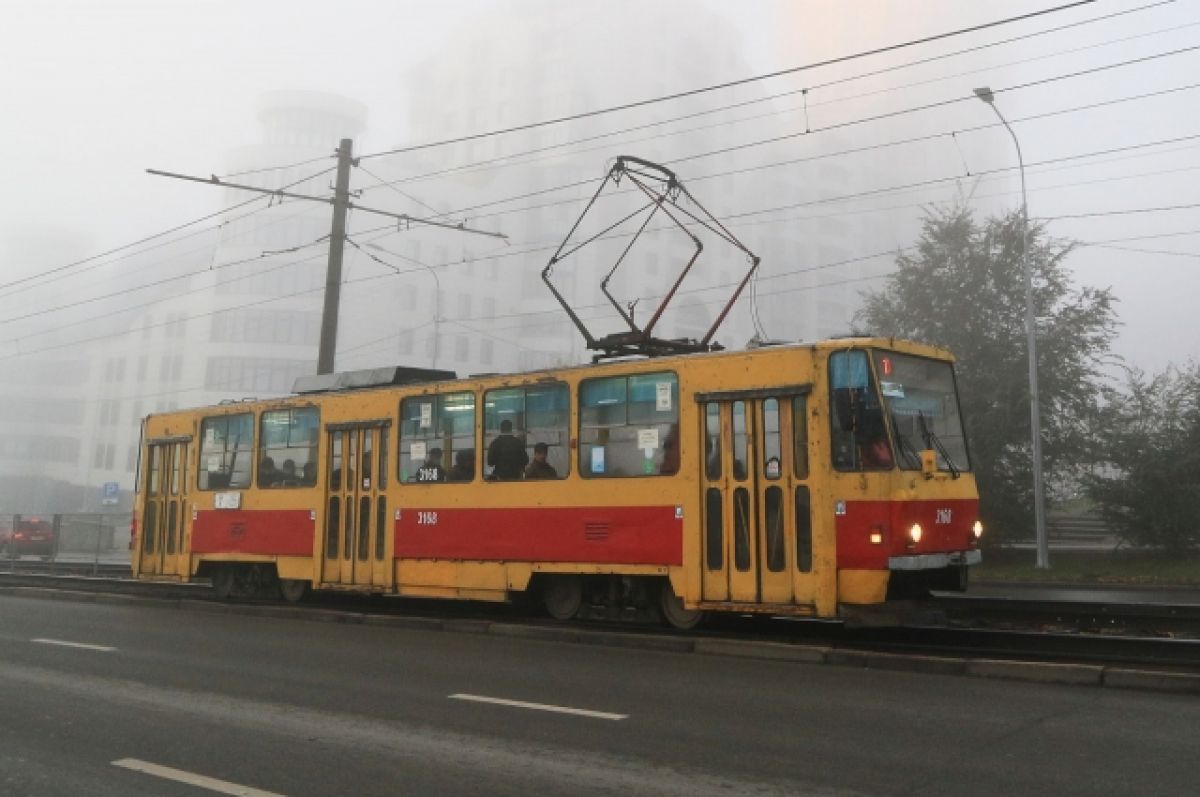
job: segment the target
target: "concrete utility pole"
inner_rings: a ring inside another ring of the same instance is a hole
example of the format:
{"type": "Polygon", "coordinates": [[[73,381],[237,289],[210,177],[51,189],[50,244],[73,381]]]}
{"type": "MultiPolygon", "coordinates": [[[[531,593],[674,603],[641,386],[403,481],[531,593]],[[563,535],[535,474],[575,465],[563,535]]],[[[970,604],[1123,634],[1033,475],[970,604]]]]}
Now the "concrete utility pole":
{"type": "MultiPolygon", "coordinates": [[[[282,199],[287,198],[332,204],[334,210],[330,241],[317,370],[318,375],[333,373],[336,347],[344,243],[346,239],[346,218],[348,209],[394,219],[398,222],[397,230],[417,225],[437,228],[507,240],[506,234],[467,227],[465,222],[440,221],[430,218],[420,218],[356,204],[350,201],[350,168],[357,165],[352,155],[353,143],[351,139],[341,139],[336,155],[338,162],[334,198],[309,195],[285,190],[306,180],[301,180],[279,189],[271,189],[226,181],[215,176],[199,177],[153,169],[145,170],[153,175],[266,194],[282,199]]],[[[440,319],[440,291],[434,320],[440,319]]],[[[433,273],[436,281],[438,275],[428,266],[423,266],[433,273]]]]}
{"type": "Polygon", "coordinates": [[[340,290],[347,211],[349,204],[349,185],[353,143],[351,139],[341,139],[337,152],[338,164],[333,205],[333,219],[329,246],[328,261],[320,337],[317,370],[317,374],[331,374],[334,369],[340,299],[340,290]]]}

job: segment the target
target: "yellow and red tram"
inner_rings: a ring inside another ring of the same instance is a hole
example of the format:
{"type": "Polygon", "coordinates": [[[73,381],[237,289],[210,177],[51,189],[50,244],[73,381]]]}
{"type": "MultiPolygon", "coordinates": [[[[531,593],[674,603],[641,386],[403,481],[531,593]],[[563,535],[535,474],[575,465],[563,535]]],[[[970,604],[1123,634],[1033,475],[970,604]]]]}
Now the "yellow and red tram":
{"type": "Polygon", "coordinates": [[[962,588],[968,566],[980,561],[978,505],[949,352],[900,340],[857,338],[732,352],[689,354],[510,375],[469,377],[399,368],[318,377],[285,399],[240,402],[153,415],[144,421],[132,567],[137,578],[184,581],[207,577],[225,597],[277,583],[284,597],[296,601],[310,588],[498,601],[535,593],[554,617],[569,618],[587,611],[661,613],[673,626],[690,627],[707,611],[755,611],[831,618],[850,606],[871,607],[930,588],[962,588]]]}

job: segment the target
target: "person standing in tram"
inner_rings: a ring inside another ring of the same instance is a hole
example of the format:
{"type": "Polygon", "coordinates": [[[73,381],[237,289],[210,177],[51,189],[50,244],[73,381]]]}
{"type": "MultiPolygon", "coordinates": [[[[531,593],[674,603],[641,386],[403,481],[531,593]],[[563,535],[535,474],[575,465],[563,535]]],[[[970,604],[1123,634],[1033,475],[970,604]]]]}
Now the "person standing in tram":
{"type": "Polygon", "coordinates": [[[512,421],[507,419],[501,422],[500,430],[501,434],[488,446],[487,465],[493,468],[491,476],[497,480],[521,480],[524,469],[530,461],[523,442],[514,436],[512,421]]]}

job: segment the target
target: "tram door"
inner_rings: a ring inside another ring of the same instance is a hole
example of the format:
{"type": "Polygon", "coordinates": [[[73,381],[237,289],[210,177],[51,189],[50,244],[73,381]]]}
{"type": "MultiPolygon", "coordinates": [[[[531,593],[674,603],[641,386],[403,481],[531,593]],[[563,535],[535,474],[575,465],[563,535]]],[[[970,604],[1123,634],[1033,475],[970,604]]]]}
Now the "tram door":
{"type": "Polygon", "coordinates": [[[752,397],[709,400],[701,404],[705,457],[702,480],[704,497],[702,592],[704,600],[745,603],[813,605],[818,587],[814,564],[808,471],[807,394],[764,396],[756,393],[752,397]]]}
{"type": "Polygon", "coordinates": [[[387,426],[377,425],[344,425],[328,430],[325,507],[322,566],[322,581],[326,584],[368,587],[389,587],[391,582],[388,536],[386,485],[387,475],[387,426]]]}
{"type": "Polygon", "coordinates": [[[145,475],[144,503],[142,509],[142,534],[139,573],[152,575],[178,575],[187,573],[186,521],[188,516],[188,485],[187,481],[188,443],[185,439],[151,444],[145,475]]]}

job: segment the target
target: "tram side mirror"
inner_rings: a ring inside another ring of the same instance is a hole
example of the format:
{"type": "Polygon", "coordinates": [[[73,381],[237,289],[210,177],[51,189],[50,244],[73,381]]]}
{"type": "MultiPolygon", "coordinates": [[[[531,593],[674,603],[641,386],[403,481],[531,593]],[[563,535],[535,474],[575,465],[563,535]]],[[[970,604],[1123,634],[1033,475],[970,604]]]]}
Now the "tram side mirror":
{"type": "Polygon", "coordinates": [[[924,475],[927,479],[931,479],[937,471],[937,453],[933,450],[926,449],[920,452],[921,464],[921,468],[924,475]]]}

